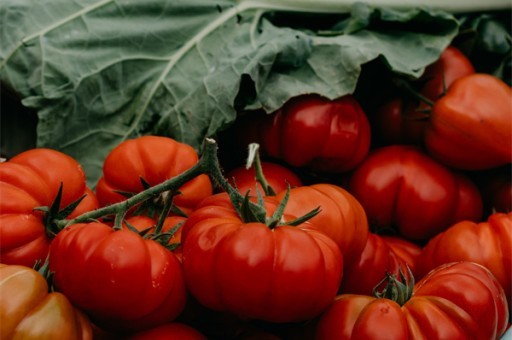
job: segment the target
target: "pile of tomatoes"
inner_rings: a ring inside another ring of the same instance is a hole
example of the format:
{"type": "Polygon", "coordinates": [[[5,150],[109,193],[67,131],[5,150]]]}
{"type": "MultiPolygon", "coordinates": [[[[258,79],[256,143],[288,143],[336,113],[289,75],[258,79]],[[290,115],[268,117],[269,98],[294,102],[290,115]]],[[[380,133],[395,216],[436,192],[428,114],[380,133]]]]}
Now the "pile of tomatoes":
{"type": "Polygon", "coordinates": [[[351,94],[331,101],[311,94],[292,99],[274,114],[244,113],[218,141],[206,140],[219,154],[207,161],[191,147],[167,137],[145,136],[127,140],[111,150],[103,164],[103,175],[93,190],[87,186],[84,170],[73,158],[55,150],[39,148],[26,151],[0,164],[0,339],[24,337],[63,339],[381,339],[500,338],[509,327],[512,285],[512,94],[510,86],[492,75],[477,73],[461,51],[451,47],[415,83],[396,81],[397,95],[376,98],[372,105],[363,105],[351,94]],[[248,169],[240,163],[248,145],[259,145],[259,155],[248,169]]]}

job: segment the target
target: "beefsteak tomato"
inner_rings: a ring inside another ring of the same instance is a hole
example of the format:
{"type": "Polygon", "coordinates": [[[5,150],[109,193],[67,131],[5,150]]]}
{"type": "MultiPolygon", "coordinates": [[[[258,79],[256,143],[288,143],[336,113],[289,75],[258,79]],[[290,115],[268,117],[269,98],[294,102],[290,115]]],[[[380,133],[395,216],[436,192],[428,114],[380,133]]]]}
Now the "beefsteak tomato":
{"type": "Polygon", "coordinates": [[[0,338],[4,340],[17,339],[57,339],[84,340],[93,338],[92,328],[88,319],[80,310],[76,309],[64,295],[58,292],[49,292],[48,285],[44,277],[35,270],[26,266],[0,264],[0,338]]]}
{"type": "MultiPolygon", "coordinates": [[[[420,101],[407,92],[400,97],[393,98],[381,105],[375,114],[370,117],[374,133],[378,135],[386,144],[395,144],[402,143],[419,145],[423,143],[425,129],[428,123],[428,117],[422,112],[429,109],[428,105],[420,101]]],[[[434,102],[440,98],[446,93],[446,89],[457,79],[475,73],[474,68],[469,59],[457,48],[453,46],[449,46],[443,52],[437,61],[427,67],[422,75],[412,86],[418,89],[419,94],[429,100],[434,102]]]]}
{"type": "MultiPolygon", "coordinates": [[[[224,192],[214,196],[224,202],[212,205],[204,205],[189,216],[183,230],[183,264],[186,281],[190,292],[202,305],[217,311],[226,311],[243,318],[255,319],[278,323],[303,321],[314,318],[328,306],[336,294],[342,277],[343,259],[339,249],[332,239],[312,227],[306,222],[296,226],[278,225],[270,226],[261,222],[252,222],[243,220],[234,207],[224,204],[230,200],[224,192]]],[[[265,196],[267,216],[272,216],[279,203],[273,197],[265,196]]],[[[279,221],[289,221],[297,217],[285,215],[279,221]]]]}
{"type": "Polygon", "coordinates": [[[321,317],[317,326],[316,339],[404,339],[500,339],[508,325],[509,312],[503,289],[491,273],[483,266],[470,262],[455,262],[438,267],[412,287],[406,287],[394,281],[394,286],[387,286],[388,292],[397,291],[395,300],[387,298],[378,298],[366,295],[347,294],[338,296],[329,308],[321,317]],[[398,296],[406,297],[402,301],[398,296]]]}
{"type": "Polygon", "coordinates": [[[42,148],[36,148],[21,153],[7,161],[0,164],[0,262],[6,264],[16,264],[31,267],[38,261],[44,261],[47,255],[50,242],[57,230],[53,227],[51,213],[35,209],[42,207],[51,207],[59,194],[62,184],[61,198],[57,205],[60,211],[76,202],[85,195],[78,205],[67,214],[67,218],[73,218],[85,212],[96,209],[99,205],[94,193],[86,185],[86,178],[83,170],[79,163],[71,157],[57,150],[42,148]]]}
{"type": "Polygon", "coordinates": [[[137,331],[154,327],[172,321],[181,314],[186,302],[186,290],[181,265],[174,254],[155,241],[143,238],[137,233],[124,229],[118,230],[99,222],[92,222],[72,225],[62,230],[52,242],[49,254],[49,268],[53,275],[54,288],[67,296],[72,303],[88,314],[92,321],[105,330],[123,332],[137,331]]]}
{"type": "Polygon", "coordinates": [[[423,274],[444,263],[455,261],[471,261],[481,264],[490,270],[504,288],[511,307],[512,281],[512,213],[494,213],[488,217],[487,221],[481,222],[462,221],[455,224],[443,232],[431,239],[423,249],[420,262],[420,270],[423,274]]]}
{"type": "Polygon", "coordinates": [[[435,102],[430,113],[429,123],[425,132],[425,145],[429,153],[442,163],[455,168],[469,170],[477,170],[488,169],[512,163],[512,88],[500,79],[492,75],[475,73],[458,79],[449,87],[447,93],[440,99],[435,102]]]}
{"type": "Polygon", "coordinates": [[[353,172],[349,185],[349,190],[364,207],[371,227],[378,231],[395,227],[399,235],[409,240],[416,241],[425,241],[429,239],[458,221],[466,220],[479,221],[482,215],[483,205],[480,193],[475,184],[466,177],[449,169],[431,158],[415,147],[402,145],[393,145],[377,149],[353,172]]]}
{"type": "MultiPolygon", "coordinates": [[[[189,169],[198,162],[198,155],[192,147],[186,144],[178,142],[171,138],[156,136],[144,136],[122,142],[109,153],[104,162],[103,175],[96,186],[96,194],[100,204],[104,206],[125,200],[127,194],[137,194],[145,189],[145,185],[154,186],[178,175],[189,169]]],[[[179,189],[180,194],[174,197],[174,204],[186,213],[191,212],[202,199],[212,194],[212,187],[209,177],[203,174],[188,182],[179,189]]]]}
{"type": "Polygon", "coordinates": [[[334,100],[330,100],[314,95],[304,95],[290,100],[280,109],[270,115],[254,113],[241,118],[241,122],[237,129],[240,135],[238,139],[245,145],[252,143],[257,143],[261,145],[263,151],[267,156],[279,159],[295,167],[304,167],[318,172],[333,173],[345,172],[352,169],[362,161],[369,151],[371,134],[369,122],[366,115],[359,104],[353,96],[349,95],[334,100]]]}

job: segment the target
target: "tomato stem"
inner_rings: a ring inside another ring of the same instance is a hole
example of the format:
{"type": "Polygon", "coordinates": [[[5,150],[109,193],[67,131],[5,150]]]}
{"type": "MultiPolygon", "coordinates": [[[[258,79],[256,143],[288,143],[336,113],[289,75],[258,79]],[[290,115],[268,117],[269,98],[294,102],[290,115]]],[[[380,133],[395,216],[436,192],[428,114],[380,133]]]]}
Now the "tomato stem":
{"type": "MultiPolygon", "coordinates": [[[[126,200],[97,209],[83,214],[71,220],[62,219],[53,221],[59,230],[73,224],[86,222],[110,215],[117,215],[126,212],[131,208],[147,200],[157,196],[167,191],[172,192],[177,192],[179,188],[189,181],[202,174],[208,174],[213,182],[219,186],[229,194],[235,208],[241,217],[241,208],[244,198],[227,180],[224,176],[221,169],[217,155],[218,145],[214,139],[206,138],[202,155],[198,162],[192,167],[180,174],[174,177],[127,198],[126,200]]],[[[249,202],[250,205],[256,206],[256,204],[249,202]]]]}
{"type": "Polygon", "coordinates": [[[248,147],[249,151],[246,165],[246,169],[249,169],[250,167],[254,167],[255,175],[256,179],[262,187],[266,196],[274,196],[277,194],[274,190],[269,184],[266,179],[262,168],[261,161],[259,155],[259,144],[255,143],[251,143],[248,147]]]}

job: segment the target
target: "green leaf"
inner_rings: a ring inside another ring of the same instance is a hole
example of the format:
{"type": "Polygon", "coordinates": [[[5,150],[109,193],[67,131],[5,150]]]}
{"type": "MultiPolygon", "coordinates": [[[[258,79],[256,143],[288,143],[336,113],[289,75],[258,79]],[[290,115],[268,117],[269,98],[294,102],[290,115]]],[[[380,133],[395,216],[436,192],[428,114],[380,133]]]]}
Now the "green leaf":
{"type": "MultiPolygon", "coordinates": [[[[0,81],[18,94],[25,105],[38,112],[37,146],[59,149],[77,159],[85,169],[89,186],[94,186],[101,173],[103,160],[111,149],[124,140],[146,134],[166,135],[194,146],[198,151],[205,137],[214,136],[234,122],[238,110],[261,108],[271,113],[292,97],[307,93],[317,93],[330,99],[354,92],[362,65],[377,58],[382,58],[392,71],[417,78],[426,66],[434,61],[458,32],[458,21],[447,13],[425,9],[395,11],[373,8],[359,3],[352,8],[358,24],[351,24],[346,31],[335,24],[331,29],[335,34],[327,36],[308,28],[283,27],[272,23],[271,1],[197,0],[122,0],[46,1],[2,0],[0,8],[0,81]]],[[[290,7],[289,15],[293,16],[295,10],[321,12],[320,2],[310,3],[303,1],[294,9],[294,2],[276,1],[290,7]]],[[[325,1],[329,12],[336,11],[342,14],[347,5],[341,2],[325,1]]]]}

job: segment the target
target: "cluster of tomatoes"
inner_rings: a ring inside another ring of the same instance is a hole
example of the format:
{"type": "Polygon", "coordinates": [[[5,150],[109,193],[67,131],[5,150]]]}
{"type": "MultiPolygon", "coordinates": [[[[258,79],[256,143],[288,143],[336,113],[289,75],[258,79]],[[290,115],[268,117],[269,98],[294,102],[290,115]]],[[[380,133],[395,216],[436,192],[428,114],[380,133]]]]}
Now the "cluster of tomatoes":
{"type": "Polygon", "coordinates": [[[111,150],[103,164],[103,174],[94,191],[87,187],[83,169],[74,159],[58,151],[39,148],[26,151],[0,164],[0,339],[19,337],[77,339],[204,339],[208,338],[301,339],[460,338],[499,339],[509,326],[512,284],[512,229],[510,165],[512,161],[512,97],[510,87],[494,76],[476,73],[470,63],[457,49],[450,46],[416,83],[396,83],[405,95],[386,99],[375,112],[367,112],[353,95],[331,101],[317,96],[296,97],[272,115],[242,114],[219,144],[220,158],[199,156],[193,148],[166,137],[146,136],[128,140],[111,150]],[[263,162],[257,156],[251,169],[221,163],[226,149],[231,160],[250,143],[259,144],[263,162]]]}

